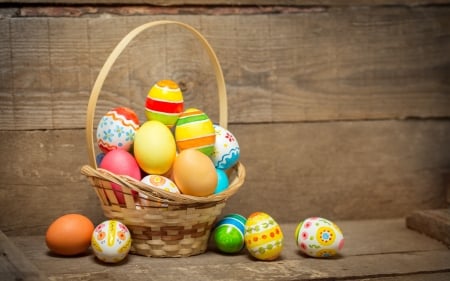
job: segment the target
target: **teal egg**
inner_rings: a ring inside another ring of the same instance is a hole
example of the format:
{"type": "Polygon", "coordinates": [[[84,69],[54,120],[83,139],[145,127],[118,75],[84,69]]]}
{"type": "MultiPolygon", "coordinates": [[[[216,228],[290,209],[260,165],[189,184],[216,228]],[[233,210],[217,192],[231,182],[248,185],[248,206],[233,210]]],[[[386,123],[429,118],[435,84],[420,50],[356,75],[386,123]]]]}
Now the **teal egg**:
{"type": "Polygon", "coordinates": [[[244,240],[246,218],[241,215],[237,214],[231,214],[227,215],[217,222],[214,230],[213,235],[214,242],[220,252],[231,254],[238,253],[244,248],[245,244],[245,238],[244,240]]]}
{"type": "Polygon", "coordinates": [[[217,194],[227,189],[229,185],[229,180],[227,175],[225,171],[221,169],[217,168],[216,167],[216,171],[218,179],[216,188],[214,192],[214,194],[217,194]]]}

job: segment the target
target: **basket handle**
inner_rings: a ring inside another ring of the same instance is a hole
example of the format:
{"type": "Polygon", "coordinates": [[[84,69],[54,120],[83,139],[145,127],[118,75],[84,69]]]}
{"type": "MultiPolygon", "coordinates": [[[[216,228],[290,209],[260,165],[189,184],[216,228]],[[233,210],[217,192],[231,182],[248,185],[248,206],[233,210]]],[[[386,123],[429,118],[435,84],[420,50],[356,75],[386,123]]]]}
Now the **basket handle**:
{"type": "Polygon", "coordinates": [[[86,122],[86,135],[89,163],[92,167],[97,168],[94,146],[93,125],[97,100],[104,82],[112,66],[118,57],[131,41],[140,33],[145,30],[155,26],[172,24],[177,25],[186,29],[189,31],[200,41],[207,52],[210,60],[214,69],[217,82],[217,86],[219,99],[219,124],[226,129],[227,125],[227,100],[225,84],[223,73],[216,55],[214,51],[208,42],[201,33],[191,26],[182,22],[165,20],[149,22],[138,27],[129,32],[117,45],[105,62],[99,73],[92,89],[88,104],[86,122]]]}

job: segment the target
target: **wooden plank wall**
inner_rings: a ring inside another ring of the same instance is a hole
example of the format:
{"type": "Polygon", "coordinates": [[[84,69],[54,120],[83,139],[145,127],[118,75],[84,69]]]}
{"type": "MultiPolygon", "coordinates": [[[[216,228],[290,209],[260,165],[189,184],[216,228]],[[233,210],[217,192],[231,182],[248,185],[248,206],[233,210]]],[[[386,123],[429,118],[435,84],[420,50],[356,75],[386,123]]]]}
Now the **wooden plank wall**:
{"type": "MultiPolygon", "coordinates": [[[[445,207],[446,177],[450,170],[450,7],[448,1],[422,1],[408,6],[404,1],[385,1],[372,3],[353,1],[322,1],[320,6],[306,1],[282,1],[277,5],[241,6],[231,1],[221,3],[182,6],[176,1],[168,1],[163,7],[152,1],[156,5],[114,6],[78,5],[28,5],[0,4],[0,154],[3,161],[0,167],[0,229],[7,234],[41,234],[55,217],[68,212],[84,213],[97,222],[103,219],[95,194],[79,171],[87,161],[84,126],[87,103],[92,85],[107,56],[126,33],[142,23],[159,19],[178,20],[195,26],[209,40],[220,60],[227,85],[229,108],[229,128],[236,136],[241,146],[242,160],[247,169],[247,178],[242,190],[230,200],[224,212],[236,212],[246,215],[254,211],[266,211],[279,221],[292,222],[311,216],[321,216],[333,219],[355,219],[400,217],[418,209],[445,207]]],[[[118,60],[105,83],[97,109],[96,120],[110,108],[121,105],[134,107],[143,121],[143,101],[150,86],[157,80],[168,77],[182,84],[187,105],[203,109],[215,122],[219,119],[214,77],[208,60],[197,41],[181,29],[169,26],[153,29],[138,37],[118,60]]],[[[77,1],[52,1],[62,3],[77,1]]]]}

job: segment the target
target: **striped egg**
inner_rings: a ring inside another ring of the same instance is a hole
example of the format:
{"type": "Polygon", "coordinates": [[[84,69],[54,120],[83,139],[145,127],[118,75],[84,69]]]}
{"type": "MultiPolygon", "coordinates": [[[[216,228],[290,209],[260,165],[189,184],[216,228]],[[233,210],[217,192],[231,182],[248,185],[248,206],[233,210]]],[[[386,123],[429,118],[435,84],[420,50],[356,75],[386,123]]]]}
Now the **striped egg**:
{"type": "Polygon", "coordinates": [[[253,257],[259,260],[274,260],[278,258],[283,248],[283,234],[279,225],[272,217],[265,213],[261,212],[255,212],[248,217],[246,225],[245,240],[247,250],[253,257]]]}
{"type": "Polygon", "coordinates": [[[170,128],[174,126],[178,119],[179,115],[183,112],[183,108],[184,102],[182,93],[177,83],[171,80],[160,80],[151,88],[147,96],[145,105],[146,109],[145,113],[148,120],[156,120],[161,122],[170,128]]]}
{"type": "Polygon", "coordinates": [[[132,109],[125,107],[117,107],[107,112],[99,121],[96,132],[97,138],[97,143],[102,152],[106,153],[112,150],[119,149],[123,149],[129,152],[133,143],[135,134],[139,127],[139,121],[136,113],[132,109]]]}
{"type": "Polygon", "coordinates": [[[244,248],[245,244],[244,236],[245,234],[245,224],[247,219],[241,215],[237,214],[228,214],[216,223],[215,228],[213,233],[213,237],[215,244],[220,251],[224,253],[234,254],[240,252],[244,248]]]}
{"type": "Polygon", "coordinates": [[[214,151],[215,139],[216,138],[215,131],[213,124],[207,115],[202,110],[191,108],[183,112],[176,123],[175,132],[175,138],[177,147],[179,151],[191,148],[197,149],[206,155],[211,156],[214,151]]]}

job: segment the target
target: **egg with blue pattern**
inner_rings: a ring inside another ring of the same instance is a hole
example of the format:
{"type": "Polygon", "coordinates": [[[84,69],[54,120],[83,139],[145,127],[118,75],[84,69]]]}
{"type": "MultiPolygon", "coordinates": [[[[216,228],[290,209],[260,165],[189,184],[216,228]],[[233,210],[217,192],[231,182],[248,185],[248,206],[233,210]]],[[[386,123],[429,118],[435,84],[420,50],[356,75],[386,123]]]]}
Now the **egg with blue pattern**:
{"type": "Polygon", "coordinates": [[[107,112],[99,121],[96,132],[97,139],[97,143],[102,152],[106,153],[115,149],[123,149],[130,152],[133,143],[136,131],[139,129],[139,121],[136,113],[132,109],[125,107],[117,107],[107,112]]]}
{"type": "Polygon", "coordinates": [[[219,125],[214,124],[214,128],[216,137],[214,148],[214,151],[211,157],[216,168],[219,168],[225,170],[233,166],[238,162],[240,155],[240,148],[237,140],[235,136],[228,130],[224,128],[219,125]]]}

